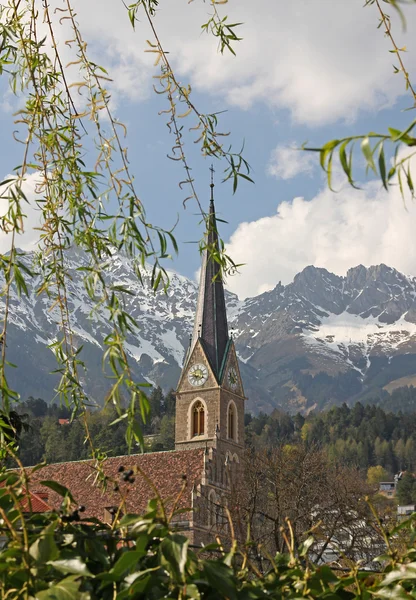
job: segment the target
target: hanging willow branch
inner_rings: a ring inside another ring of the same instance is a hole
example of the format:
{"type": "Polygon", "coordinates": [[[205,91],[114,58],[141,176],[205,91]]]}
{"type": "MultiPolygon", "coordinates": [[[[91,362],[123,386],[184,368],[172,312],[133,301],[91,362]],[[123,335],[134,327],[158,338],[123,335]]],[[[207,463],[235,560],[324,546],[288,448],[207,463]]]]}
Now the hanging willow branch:
{"type": "MultiPolygon", "coordinates": [[[[49,345],[55,355],[60,379],[55,392],[72,411],[72,418],[83,416],[86,429],[85,436],[98,465],[106,456],[93,447],[85,413],[95,402],[84,389],[82,376],[86,367],[82,359],[82,348],[77,347],[68,299],[68,284],[71,279],[67,254],[71,248],[79,248],[85,257],[81,270],[86,291],[94,304],[94,312],[105,311],[112,329],[104,340],[103,369],[112,382],[105,401],[113,403],[126,425],[126,438],[130,447],[135,443],[143,444],[141,425],[149,413],[149,405],[142,385],[134,380],[125,346],[127,336],[136,334],[138,325],[124,307],[124,299],[129,290],[107,282],[106,270],[114,252],[120,252],[132,261],[139,281],[151,264],[151,285],[155,291],[168,288],[169,278],[163,262],[178,250],[173,230],[167,230],[149,222],[143,202],[137,193],[124,142],[126,128],[112,114],[109,89],[111,78],[105,69],[91,60],[71,0],[55,5],[47,0],[10,0],[0,6],[0,74],[8,78],[12,92],[25,103],[16,114],[17,141],[24,140],[22,158],[12,177],[0,183],[1,199],[8,204],[0,223],[1,230],[10,234],[10,252],[0,256],[0,266],[4,281],[1,295],[4,307],[1,334],[0,386],[3,413],[7,416],[19,394],[8,386],[7,333],[13,294],[27,294],[27,279],[35,271],[39,277],[37,293],[49,298],[49,309],[58,325],[56,339],[49,345]],[[24,231],[26,223],[25,209],[28,204],[25,191],[29,177],[36,182],[34,203],[39,211],[40,242],[34,265],[30,268],[16,245],[16,235],[24,231]],[[65,65],[56,39],[70,28],[65,43],[74,56],[69,65],[65,65]],[[93,164],[86,163],[85,150],[92,142],[95,148],[93,164]],[[46,26],[46,38],[39,34],[41,22],[46,26]],[[75,68],[77,72],[76,80],[68,74],[75,68]]],[[[249,166],[241,153],[234,153],[219,141],[224,134],[217,131],[217,114],[202,114],[190,99],[190,87],[179,83],[163,48],[154,23],[156,0],[149,0],[128,6],[128,14],[134,26],[138,10],[142,10],[155,42],[148,47],[156,53],[162,69],[158,79],[158,92],[165,94],[168,102],[169,128],[176,138],[171,158],[180,159],[186,171],[186,180],[179,185],[190,185],[192,199],[198,203],[202,217],[206,216],[199,202],[189,160],[185,153],[183,131],[178,120],[192,113],[197,119],[197,139],[203,155],[226,161],[225,179],[233,179],[234,192],[240,178],[249,179],[249,166]],[[185,114],[177,114],[177,103],[186,104],[185,114]]],[[[240,39],[232,33],[235,26],[220,25],[216,2],[212,1],[214,12],[209,30],[217,37],[230,40],[221,49],[240,39]]],[[[234,269],[235,265],[222,249],[215,258],[225,273],[234,269]]]]}
{"type": "MultiPolygon", "coordinates": [[[[380,179],[383,186],[387,191],[391,186],[399,186],[401,195],[404,201],[407,192],[413,200],[415,196],[415,184],[411,170],[411,161],[416,152],[411,151],[416,145],[416,138],[414,134],[416,120],[413,120],[405,129],[401,130],[388,127],[388,133],[371,132],[367,134],[346,137],[329,141],[321,147],[309,147],[304,144],[303,149],[307,151],[320,152],[320,165],[326,173],[328,186],[332,191],[332,177],[334,160],[338,162],[352,187],[357,187],[354,172],[354,162],[355,150],[358,143],[366,168],[366,173],[371,172],[380,179]],[[391,155],[391,167],[388,159],[391,155]]],[[[411,94],[413,102],[413,110],[416,106],[416,92],[409,75],[403,56],[406,51],[406,47],[399,47],[392,32],[391,17],[383,10],[382,3],[386,4],[393,8],[400,17],[404,29],[406,25],[405,17],[401,5],[416,4],[416,0],[366,0],[365,6],[375,6],[379,15],[379,28],[383,30],[392,47],[390,52],[397,57],[398,65],[393,65],[394,73],[403,75],[405,82],[405,89],[411,94]]]]}

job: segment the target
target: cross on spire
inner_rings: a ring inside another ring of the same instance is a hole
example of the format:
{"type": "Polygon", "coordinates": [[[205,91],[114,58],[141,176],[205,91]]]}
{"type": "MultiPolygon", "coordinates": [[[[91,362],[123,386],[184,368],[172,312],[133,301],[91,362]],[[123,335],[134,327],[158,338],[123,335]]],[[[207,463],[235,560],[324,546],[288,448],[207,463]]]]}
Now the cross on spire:
{"type": "Polygon", "coordinates": [[[215,171],[212,164],[211,165],[210,169],[211,175],[211,181],[210,185],[211,191],[211,198],[210,200],[212,204],[214,200],[213,192],[214,188],[214,175],[215,171]]]}

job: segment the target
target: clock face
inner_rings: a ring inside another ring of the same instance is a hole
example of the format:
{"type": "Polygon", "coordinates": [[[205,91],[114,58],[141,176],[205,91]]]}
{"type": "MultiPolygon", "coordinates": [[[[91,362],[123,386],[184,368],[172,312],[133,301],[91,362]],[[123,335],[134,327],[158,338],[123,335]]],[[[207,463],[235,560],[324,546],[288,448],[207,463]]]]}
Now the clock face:
{"type": "Polygon", "coordinates": [[[207,381],[208,377],[208,370],[206,366],[202,364],[196,364],[191,367],[189,371],[188,378],[189,382],[194,386],[201,386],[207,381]]]}
{"type": "Polygon", "coordinates": [[[227,377],[229,386],[233,389],[236,389],[238,382],[238,377],[235,368],[231,367],[228,371],[227,377]]]}

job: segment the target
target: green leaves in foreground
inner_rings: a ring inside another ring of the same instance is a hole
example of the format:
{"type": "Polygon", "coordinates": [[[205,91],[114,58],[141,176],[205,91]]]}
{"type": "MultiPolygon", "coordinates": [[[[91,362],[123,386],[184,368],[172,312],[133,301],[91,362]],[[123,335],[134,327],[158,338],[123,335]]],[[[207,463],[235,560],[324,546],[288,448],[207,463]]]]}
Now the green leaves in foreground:
{"type": "Polygon", "coordinates": [[[302,146],[305,151],[319,152],[321,166],[327,175],[328,187],[332,189],[332,182],[334,161],[338,161],[339,165],[346,176],[350,185],[356,188],[354,173],[354,162],[357,157],[357,153],[361,153],[368,175],[370,171],[380,179],[383,186],[387,191],[391,185],[398,185],[403,199],[406,191],[410,193],[411,197],[414,198],[415,187],[411,173],[410,162],[416,151],[411,149],[416,145],[416,137],[411,135],[416,125],[415,119],[407,128],[401,131],[393,128],[388,128],[389,134],[380,134],[371,132],[366,135],[353,136],[341,139],[336,139],[329,141],[321,147],[317,148],[302,146]],[[385,151],[388,145],[388,152],[385,151]]]}
{"type": "MultiPolygon", "coordinates": [[[[109,526],[91,517],[68,520],[67,514],[74,507],[70,504],[57,513],[21,515],[17,526],[8,527],[19,518],[18,499],[13,490],[20,477],[16,474],[2,490],[1,507],[2,515],[2,546],[0,552],[0,597],[17,600],[29,598],[64,600],[108,600],[149,599],[242,600],[296,598],[343,600],[358,598],[410,598],[416,595],[416,551],[414,547],[414,522],[412,518],[396,527],[386,539],[386,554],[373,564],[378,571],[376,576],[354,564],[351,571],[332,569],[327,565],[315,566],[309,553],[315,543],[313,537],[307,537],[297,552],[293,551],[273,557],[268,555],[267,548],[240,545],[223,536],[220,544],[215,543],[204,548],[179,532],[173,531],[161,514],[156,500],[150,501],[146,515],[127,514],[109,526]],[[401,540],[393,550],[388,539],[401,540]]],[[[69,499],[70,492],[47,481],[45,485],[69,499]]]]}

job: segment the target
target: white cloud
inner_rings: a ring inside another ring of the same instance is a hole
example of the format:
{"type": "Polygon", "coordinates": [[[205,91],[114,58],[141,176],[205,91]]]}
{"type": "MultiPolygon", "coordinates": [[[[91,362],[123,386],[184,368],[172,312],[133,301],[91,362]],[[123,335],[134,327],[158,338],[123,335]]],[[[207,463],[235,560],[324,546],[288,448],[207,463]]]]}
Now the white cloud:
{"type": "MultiPolygon", "coordinates": [[[[194,2],[187,6],[176,0],[163,6],[154,20],[161,39],[181,77],[189,77],[191,84],[200,91],[220,96],[228,103],[248,108],[260,102],[279,108],[287,108],[297,121],[314,125],[333,122],[339,118],[354,119],[359,109],[373,110],[391,104],[403,91],[402,82],[392,74],[389,42],[377,28],[378,14],[375,6],[362,7],[362,0],[298,0],[294,2],[278,2],[271,0],[244,0],[219,7],[224,14],[230,14],[230,22],[243,21],[240,33],[244,39],[237,46],[237,58],[227,54],[221,57],[216,51],[216,41],[211,37],[200,33],[200,25],[207,20],[208,6],[201,2],[194,2]]],[[[100,47],[100,61],[111,65],[115,76],[121,73],[122,81],[117,87],[117,91],[136,98],[145,98],[151,86],[153,54],[144,54],[147,39],[153,39],[146,20],[143,16],[133,32],[122,4],[107,0],[75,0],[79,21],[86,40],[100,47]]],[[[406,57],[407,69],[415,62],[411,39],[407,39],[394,19],[395,34],[401,45],[406,43],[409,51],[406,57]]],[[[408,17],[411,22],[413,7],[407,7],[408,17]]]]}
{"type": "Polygon", "coordinates": [[[362,191],[346,187],[338,193],[332,193],[327,189],[321,190],[310,202],[300,197],[279,204],[276,215],[240,224],[227,245],[227,251],[237,263],[245,263],[240,275],[229,279],[228,287],[242,298],[258,294],[274,287],[279,280],[287,284],[293,279],[294,275],[308,265],[322,267],[343,276],[349,268],[358,264],[370,265],[384,263],[408,274],[416,275],[416,237],[414,233],[416,222],[416,203],[410,199],[404,206],[398,187],[386,193],[377,181],[364,184],[362,191]]]}
{"type": "MultiPolygon", "coordinates": [[[[37,174],[32,174],[27,176],[26,180],[22,186],[22,190],[28,202],[21,200],[22,211],[24,215],[23,220],[23,232],[16,235],[15,246],[24,250],[35,250],[39,240],[40,232],[38,229],[40,222],[40,211],[35,202],[36,192],[36,188],[39,178],[37,174]]],[[[5,185],[0,188],[0,221],[7,213],[9,205],[7,198],[8,193],[5,185]]],[[[0,252],[3,253],[10,251],[12,239],[11,233],[6,233],[2,228],[0,231],[0,252]]],[[[10,175],[3,179],[8,180],[14,177],[10,175]]]]}
{"type": "Polygon", "coordinates": [[[277,178],[286,180],[291,179],[301,174],[306,175],[312,174],[313,170],[317,163],[316,156],[311,153],[303,152],[293,144],[292,146],[283,145],[279,145],[272,151],[269,163],[267,169],[267,173],[277,178]]]}
{"type": "MultiPolygon", "coordinates": [[[[244,40],[236,45],[237,57],[227,53],[222,57],[217,51],[217,42],[211,35],[201,34],[201,26],[208,18],[209,7],[203,2],[193,2],[188,5],[181,0],[171,0],[158,10],[154,21],[161,40],[183,83],[190,82],[198,91],[220,97],[222,102],[245,108],[264,103],[274,108],[288,109],[296,121],[313,125],[331,123],[341,118],[353,120],[359,110],[377,110],[392,103],[405,90],[400,76],[393,76],[389,42],[377,28],[378,18],[376,6],[362,7],[362,0],[297,0],[293,2],[266,0],[243,0],[218,7],[222,14],[229,14],[229,22],[241,21],[245,24],[238,30],[244,40]]],[[[152,66],[156,55],[143,52],[149,48],[145,40],[154,38],[143,12],[139,11],[139,21],[134,32],[122,3],[111,0],[74,0],[77,19],[93,60],[108,68],[115,81],[110,86],[116,99],[122,95],[133,101],[147,99],[152,92],[152,75],[158,74],[158,67],[152,66]]],[[[53,14],[59,47],[65,63],[73,60],[76,49],[74,43],[69,47],[64,41],[73,38],[67,21],[58,22],[63,13],[53,14]]],[[[403,32],[392,14],[395,34],[400,46],[407,44],[406,65],[411,72],[415,61],[414,40],[403,32]]],[[[406,11],[411,22],[416,7],[408,6],[406,11]]],[[[47,34],[46,24],[41,24],[43,11],[39,2],[39,22],[47,34]]],[[[75,74],[68,79],[80,80],[75,74]]]]}

